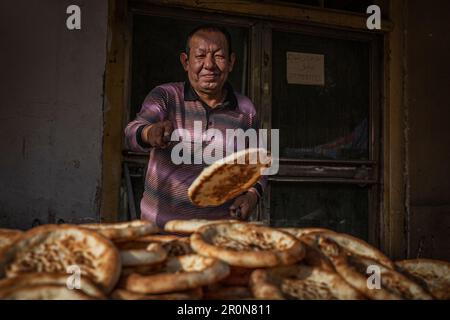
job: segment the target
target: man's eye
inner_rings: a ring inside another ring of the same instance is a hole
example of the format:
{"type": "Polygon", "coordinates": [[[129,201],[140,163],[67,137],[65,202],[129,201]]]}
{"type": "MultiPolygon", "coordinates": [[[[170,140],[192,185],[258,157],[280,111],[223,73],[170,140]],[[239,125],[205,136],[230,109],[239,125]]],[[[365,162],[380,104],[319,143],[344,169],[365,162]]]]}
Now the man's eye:
{"type": "Polygon", "coordinates": [[[216,55],[215,57],[218,59],[223,59],[226,58],[222,55],[216,55]]]}
{"type": "Polygon", "coordinates": [[[200,58],[205,58],[205,55],[196,55],[195,57],[199,59],[200,58]]]}

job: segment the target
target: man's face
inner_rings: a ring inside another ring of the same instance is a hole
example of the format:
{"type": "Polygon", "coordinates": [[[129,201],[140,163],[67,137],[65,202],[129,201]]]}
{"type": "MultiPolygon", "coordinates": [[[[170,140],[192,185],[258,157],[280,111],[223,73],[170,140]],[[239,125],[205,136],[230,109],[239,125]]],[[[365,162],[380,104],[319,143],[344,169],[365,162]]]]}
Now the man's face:
{"type": "Polygon", "coordinates": [[[231,72],[235,61],[235,56],[233,52],[230,57],[228,50],[228,45],[225,36],[219,32],[199,31],[192,36],[190,40],[190,46],[189,57],[184,53],[181,54],[180,59],[182,64],[187,73],[191,84],[196,91],[206,94],[219,94],[228,77],[229,72],[231,72]]]}

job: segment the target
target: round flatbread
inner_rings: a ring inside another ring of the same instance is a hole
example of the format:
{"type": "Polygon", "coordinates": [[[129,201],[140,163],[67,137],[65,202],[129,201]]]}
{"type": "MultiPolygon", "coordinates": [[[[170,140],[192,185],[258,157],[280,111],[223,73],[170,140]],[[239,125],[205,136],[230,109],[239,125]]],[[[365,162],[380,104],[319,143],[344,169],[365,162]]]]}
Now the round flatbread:
{"type": "Polygon", "coordinates": [[[0,251],[6,247],[11,244],[19,238],[23,232],[19,230],[11,229],[4,229],[0,228],[0,251]]]}
{"type": "Polygon", "coordinates": [[[337,273],[328,271],[319,268],[298,264],[294,265],[265,269],[258,269],[253,272],[250,279],[250,286],[254,296],[260,299],[270,299],[277,300],[281,299],[312,300],[350,300],[365,299],[365,297],[358,291],[342,279],[337,273]]]}
{"type": "Polygon", "coordinates": [[[34,272],[43,272],[67,274],[73,268],[79,268],[82,277],[88,277],[105,292],[109,292],[115,285],[120,274],[121,264],[119,253],[111,242],[94,231],[70,225],[42,225],[25,232],[15,243],[0,252],[0,276],[13,277],[34,272]]]}
{"type": "Polygon", "coordinates": [[[93,298],[87,295],[82,291],[76,289],[72,290],[64,286],[50,284],[48,285],[34,285],[23,287],[19,287],[0,291],[0,299],[5,300],[92,300],[93,298]]]}
{"type": "MultiPolygon", "coordinates": [[[[71,279],[70,278],[71,274],[66,274],[50,273],[41,272],[37,273],[33,273],[25,274],[15,277],[11,278],[5,278],[0,281],[0,292],[21,287],[26,287],[40,285],[46,285],[67,286],[71,279]]],[[[92,298],[99,299],[105,299],[106,297],[102,291],[87,277],[80,277],[80,286],[78,290],[92,298]]]]}
{"type": "Polygon", "coordinates": [[[334,232],[319,232],[315,233],[310,233],[310,235],[318,234],[319,235],[330,239],[337,243],[340,246],[350,253],[376,261],[384,266],[388,268],[394,269],[395,267],[393,262],[385,255],[379,250],[366,242],[362,240],[347,234],[338,233],[334,232]]]}
{"type": "Polygon", "coordinates": [[[153,223],[149,221],[143,220],[136,220],[132,221],[116,223],[97,223],[83,224],[78,226],[89,229],[94,230],[109,239],[116,241],[128,240],[152,234],[159,232],[158,227],[153,223]]]}
{"type": "Polygon", "coordinates": [[[224,223],[208,225],[203,227],[195,233],[191,235],[191,246],[197,253],[222,260],[233,266],[248,268],[259,268],[292,264],[300,260],[304,257],[305,251],[301,242],[293,236],[275,229],[246,223],[224,223]]]}
{"type": "Polygon", "coordinates": [[[187,220],[171,220],[166,223],[164,227],[164,231],[169,232],[184,234],[191,234],[195,232],[202,227],[208,225],[220,223],[230,223],[239,222],[239,220],[227,219],[214,220],[198,219],[191,219],[187,220]]]}
{"type": "Polygon", "coordinates": [[[117,289],[112,292],[111,298],[115,300],[197,300],[202,299],[203,295],[203,291],[201,287],[198,288],[179,292],[160,294],[145,294],[137,293],[130,291],[122,289],[117,289]]]}
{"type": "Polygon", "coordinates": [[[119,250],[120,255],[122,263],[122,266],[126,267],[129,266],[150,265],[162,262],[167,258],[167,252],[161,244],[153,242],[133,241],[126,242],[116,243],[116,245],[119,250]]]}
{"type": "Polygon", "coordinates": [[[148,236],[136,239],[135,241],[149,242],[153,242],[161,244],[161,245],[167,253],[167,257],[179,256],[194,253],[190,245],[190,237],[182,237],[170,235],[151,235],[153,236],[148,236]]]}
{"type": "Polygon", "coordinates": [[[404,260],[395,262],[398,271],[411,278],[423,284],[434,297],[441,300],[450,300],[450,263],[443,261],[428,259],[413,259],[409,260],[404,260]]]}
{"type": "Polygon", "coordinates": [[[147,294],[157,294],[175,292],[196,288],[213,283],[217,282],[229,275],[229,266],[223,262],[217,259],[205,257],[195,254],[173,257],[169,259],[158,269],[151,273],[144,275],[133,273],[123,277],[120,281],[119,287],[133,292],[147,294]]]}
{"type": "Polygon", "coordinates": [[[323,237],[318,237],[318,245],[321,250],[331,261],[336,271],[344,280],[366,296],[371,299],[382,300],[417,299],[421,299],[428,300],[433,298],[425,289],[418,284],[392,269],[386,267],[377,261],[363,257],[347,252],[331,239],[323,237]]]}
{"type": "Polygon", "coordinates": [[[284,232],[286,232],[296,237],[297,238],[299,238],[305,235],[307,235],[313,233],[323,232],[330,233],[334,233],[334,231],[328,229],[322,228],[317,228],[313,227],[315,228],[277,228],[280,230],[284,232]]]}
{"type": "Polygon", "coordinates": [[[271,163],[270,157],[265,149],[252,148],[239,151],[215,162],[211,165],[204,169],[191,185],[188,190],[188,196],[192,203],[200,207],[211,206],[218,206],[248,190],[256,183],[261,176],[261,172],[266,168],[270,167],[271,163]],[[262,162],[260,156],[264,157],[262,162]]]}

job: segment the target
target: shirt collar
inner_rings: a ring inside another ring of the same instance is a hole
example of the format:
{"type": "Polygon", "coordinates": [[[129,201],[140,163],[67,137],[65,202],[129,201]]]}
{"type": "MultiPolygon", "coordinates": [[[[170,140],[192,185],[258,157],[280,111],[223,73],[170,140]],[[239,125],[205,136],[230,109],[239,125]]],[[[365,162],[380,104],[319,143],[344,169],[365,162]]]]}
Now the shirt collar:
{"type": "MultiPolygon", "coordinates": [[[[224,86],[227,90],[227,94],[224,101],[221,105],[225,108],[228,108],[234,110],[237,108],[237,99],[234,93],[234,91],[230,83],[226,82],[224,86]]],[[[199,100],[200,101],[205,105],[206,105],[200,98],[191,85],[189,81],[186,80],[184,86],[184,100],[187,101],[195,101],[199,100]]]]}

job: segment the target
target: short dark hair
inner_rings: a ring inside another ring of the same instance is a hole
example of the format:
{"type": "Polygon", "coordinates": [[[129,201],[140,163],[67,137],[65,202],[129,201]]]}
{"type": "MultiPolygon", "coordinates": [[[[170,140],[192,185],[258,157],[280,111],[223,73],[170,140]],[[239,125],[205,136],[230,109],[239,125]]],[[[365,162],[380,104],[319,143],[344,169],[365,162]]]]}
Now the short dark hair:
{"type": "Polygon", "coordinates": [[[193,35],[199,31],[203,31],[216,32],[222,33],[225,37],[228,45],[228,55],[231,56],[232,51],[233,53],[232,46],[231,36],[230,34],[226,28],[222,26],[213,24],[204,24],[195,28],[187,35],[185,47],[185,52],[189,57],[190,46],[189,44],[191,39],[193,35]]]}

